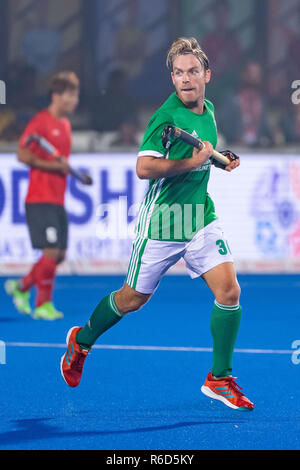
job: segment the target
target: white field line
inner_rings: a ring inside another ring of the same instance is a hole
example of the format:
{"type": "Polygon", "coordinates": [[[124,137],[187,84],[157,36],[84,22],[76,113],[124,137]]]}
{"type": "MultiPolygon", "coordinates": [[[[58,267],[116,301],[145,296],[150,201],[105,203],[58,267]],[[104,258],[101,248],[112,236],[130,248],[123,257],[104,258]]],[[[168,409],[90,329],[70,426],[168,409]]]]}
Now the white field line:
{"type": "MultiPolygon", "coordinates": [[[[123,350],[131,350],[154,351],[161,351],[184,352],[212,352],[212,348],[198,347],[181,347],[173,346],[175,347],[163,346],[125,345],[94,345],[92,349],[100,349],[123,350]]],[[[15,347],[52,348],[66,348],[66,344],[58,343],[47,343],[25,342],[5,342],[5,345],[9,347],[15,347]]],[[[287,350],[265,349],[244,349],[238,348],[234,350],[236,353],[257,354],[292,354],[296,350],[287,350]]]]}

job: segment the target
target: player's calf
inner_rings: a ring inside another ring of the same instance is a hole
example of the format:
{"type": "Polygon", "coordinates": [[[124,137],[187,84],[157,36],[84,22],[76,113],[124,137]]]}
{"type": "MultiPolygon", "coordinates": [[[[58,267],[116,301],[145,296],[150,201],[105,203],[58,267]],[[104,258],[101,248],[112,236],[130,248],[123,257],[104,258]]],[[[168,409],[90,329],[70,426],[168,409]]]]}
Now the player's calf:
{"type": "Polygon", "coordinates": [[[120,290],[115,292],[115,302],[117,307],[122,314],[123,315],[134,312],[142,308],[143,305],[148,301],[152,294],[145,294],[138,292],[134,289],[129,286],[125,283],[123,287],[120,290]]]}

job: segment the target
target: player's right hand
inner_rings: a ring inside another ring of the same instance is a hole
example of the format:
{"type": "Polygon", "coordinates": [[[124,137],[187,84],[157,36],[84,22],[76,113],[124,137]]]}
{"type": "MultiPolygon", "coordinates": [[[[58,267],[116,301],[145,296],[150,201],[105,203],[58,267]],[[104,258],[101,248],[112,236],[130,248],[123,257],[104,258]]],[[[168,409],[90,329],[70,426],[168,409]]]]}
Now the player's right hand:
{"type": "Polygon", "coordinates": [[[61,156],[62,157],[58,157],[55,162],[55,167],[56,171],[57,171],[64,175],[68,174],[70,171],[70,167],[68,161],[69,160],[65,157],[61,156]]]}
{"type": "Polygon", "coordinates": [[[213,153],[213,147],[210,142],[206,141],[203,141],[204,145],[204,149],[203,147],[202,150],[198,150],[200,149],[194,147],[192,156],[193,166],[196,168],[198,168],[206,162],[210,157],[213,153]]]}

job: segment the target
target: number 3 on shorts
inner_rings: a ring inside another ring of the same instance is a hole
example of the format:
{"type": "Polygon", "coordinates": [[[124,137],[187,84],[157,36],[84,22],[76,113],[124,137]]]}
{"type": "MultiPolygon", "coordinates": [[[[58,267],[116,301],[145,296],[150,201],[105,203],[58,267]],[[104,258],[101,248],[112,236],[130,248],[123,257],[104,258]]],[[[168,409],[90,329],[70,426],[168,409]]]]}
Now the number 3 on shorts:
{"type": "Polygon", "coordinates": [[[216,245],[219,246],[219,250],[218,250],[221,255],[225,255],[229,252],[231,255],[231,251],[229,247],[228,242],[221,239],[220,239],[216,241],[216,245]]]}

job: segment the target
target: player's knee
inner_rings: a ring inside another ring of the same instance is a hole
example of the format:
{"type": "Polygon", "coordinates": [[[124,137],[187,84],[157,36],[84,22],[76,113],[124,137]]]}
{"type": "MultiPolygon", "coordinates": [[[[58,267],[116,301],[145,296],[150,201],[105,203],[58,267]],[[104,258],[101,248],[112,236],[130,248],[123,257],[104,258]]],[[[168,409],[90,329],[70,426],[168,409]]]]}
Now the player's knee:
{"type": "Polygon", "coordinates": [[[66,256],[65,252],[60,252],[57,256],[56,260],[56,264],[58,265],[62,263],[65,260],[66,256]]]}
{"type": "Polygon", "coordinates": [[[48,249],[44,249],[44,253],[43,251],[44,256],[45,256],[52,259],[57,265],[60,258],[61,252],[59,249],[54,248],[48,249]]]}
{"type": "Polygon", "coordinates": [[[150,295],[146,295],[135,292],[124,292],[121,290],[115,293],[115,301],[116,305],[119,310],[123,315],[134,312],[142,308],[147,301],[150,295]]]}
{"type": "Polygon", "coordinates": [[[241,290],[239,285],[236,281],[236,283],[231,283],[223,287],[216,299],[219,302],[226,305],[236,305],[240,302],[239,301],[241,290]]]}
{"type": "Polygon", "coordinates": [[[148,300],[138,297],[133,297],[129,299],[128,299],[124,308],[125,312],[122,312],[126,314],[138,311],[139,310],[140,310],[147,301],[148,300]]]}

